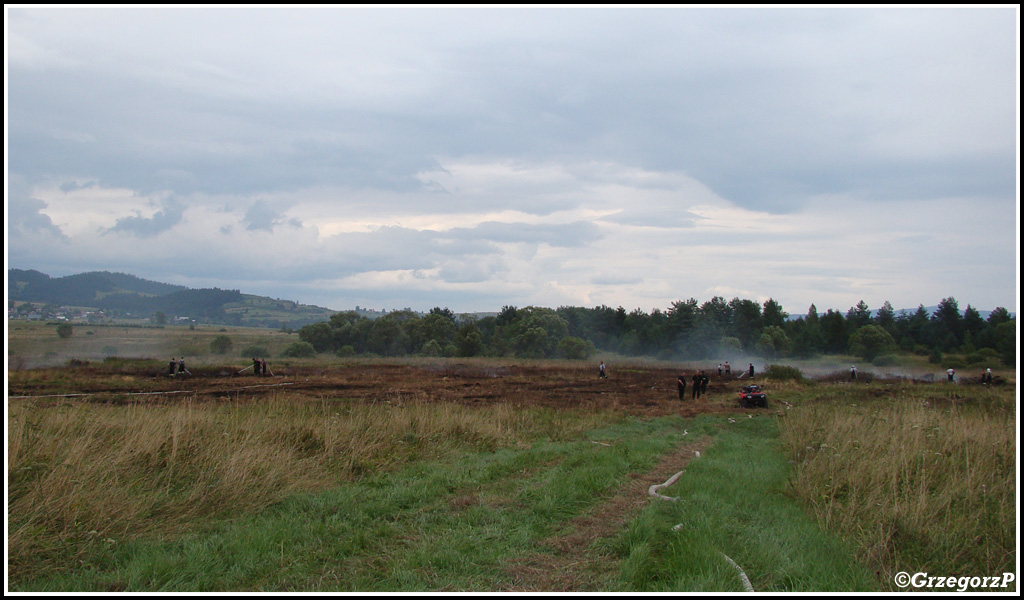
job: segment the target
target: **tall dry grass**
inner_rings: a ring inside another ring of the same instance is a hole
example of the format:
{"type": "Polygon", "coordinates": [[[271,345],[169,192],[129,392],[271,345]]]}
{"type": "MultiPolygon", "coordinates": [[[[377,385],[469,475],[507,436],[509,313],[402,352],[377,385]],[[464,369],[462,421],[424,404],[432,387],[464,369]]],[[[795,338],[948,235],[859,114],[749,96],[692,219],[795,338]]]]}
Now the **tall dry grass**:
{"type": "MultiPolygon", "coordinates": [[[[459,448],[490,449],[521,442],[525,436],[543,434],[534,415],[499,404],[481,409],[401,400],[369,405],[283,393],[260,401],[117,406],[74,403],[43,407],[28,401],[9,401],[8,454],[9,573],[13,578],[30,569],[37,573],[66,563],[92,544],[115,543],[146,534],[179,534],[202,525],[205,519],[264,507],[296,492],[321,489],[342,481],[459,448]]],[[[592,427],[594,422],[582,419],[577,423],[561,420],[547,423],[555,429],[592,427]]]]}
{"type": "Polygon", "coordinates": [[[824,526],[857,541],[864,558],[890,582],[897,571],[929,572],[935,575],[995,575],[1014,570],[1016,515],[1016,423],[1014,405],[960,406],[950,402],[902,392],[877,400],[860,403],[820,402],[803,405],[790,410],[782,421],[782,438],[798,461],[793,491],[810,506],[824,526]]]}

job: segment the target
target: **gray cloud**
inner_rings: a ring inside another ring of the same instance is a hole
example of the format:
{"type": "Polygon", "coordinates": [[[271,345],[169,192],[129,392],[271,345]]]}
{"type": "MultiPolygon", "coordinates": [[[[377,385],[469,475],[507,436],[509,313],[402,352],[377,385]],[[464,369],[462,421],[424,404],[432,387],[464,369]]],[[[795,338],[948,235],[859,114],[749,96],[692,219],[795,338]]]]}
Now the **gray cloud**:
{"type": "Polygon", "coordinates": [[[59,237],[64,237],[59,228],[55,226],[50,218],[41,212],[47,206],[44,202],[35,198],[13,195],[9,195],[6,203],[7,213],[7,232],[10,237],[22,237],[28,234],[44,233],[59,237]]]}
{"type": "Polygon", "coordinates": [[[152,217],[131,216],[118,219],[115,225],[106,231],[112,233],[128,233],[141,238],[146,238],[158,235],[171,229],[182,221],[184,207],[175,198],[171,197],[162,201],[162,209],[154,213],[152,217]]]}
{"type": "MultiPolygon", "coordinates": [[[[901,207],[925,210],[957,200],[1011,215],[1017,196],[1016,111],[1019,8],[603,8],[408,8],[400,12],[365,8],[90,8],[73,11],[44,7],[8,11],[8,179],[24,182],[20,190],[9,189],[8,236],[26,239],[10,256],[35,264],[53,264],[59,251],[76,265],[103,249],[87,232],[65,235],[60,245],[28,244],[28,238],[62,236],[44,191],[128,190],[143,198],[172,198],[147,218],[136,207],[103,221],[104,241],[147,242],[132,256],[165,255],[161,231],[195,236],[207,260],[184,261],[180,278],[216,279],[220,265],[243,265],[257,249],[273,255],[281,281],[324,280],[391,271],[416,271],[419,296],[445,293],[443,286],[517,280],[548,291],[588,298],[584,285],[640,269],[674,244],[672,229],[685,229],[689,244],[732,250],[733,226],[756,231],[771,216],[852,219],[851,205],[900,216],[906,236],[934,234],[938,240],[987,237],[986,252],[1013,256],[1016,244],[977,225],[929,223],[927,232],[901,207]],[[593,267],[614,254],[637,262],[606,270],[593,267]],[[733,217],[709,224],[696,202],[733,217]],[[556,286],[536,281],[539,255],[556,286]],[[217,212],[213,205],[234,205],[235,213],[217,212]],[[699,199],[681,182],[700,184],[699,199]],[[194,234],[212,219],[209,235],[194,234]]],[[[758,234],[775,245],[806,244],[806,256],[818,251],[815,236],[774,223],[758,234]]],[[[672,278],[645,273],[642,282],[623,281],[623,292],[646,298],[675,294],[672,278]]],[[[991,283],[971,282],[992,297],[1007,293],[1002,281],[1017,268],[1010,259],[996,259],[991,283]]],[[[724,274],[705,288],[747,286],[751,276],[724,274]]],[[[862,249],[832,232],[830,243],[853,257],[862,249]]],[[[790,264],[762,247],[758,257],[767,265],[790,264]]],[[[975,277],[972,273],[935,282],[936,288],[975,277]]],[[[364,294],[400,294],[397,283],[364,294]]],[[[934,275],[917,275],[916,291],[933,282],[934,275]]],[[[894,279],[878,265],[871,281],[894,279]]]]}

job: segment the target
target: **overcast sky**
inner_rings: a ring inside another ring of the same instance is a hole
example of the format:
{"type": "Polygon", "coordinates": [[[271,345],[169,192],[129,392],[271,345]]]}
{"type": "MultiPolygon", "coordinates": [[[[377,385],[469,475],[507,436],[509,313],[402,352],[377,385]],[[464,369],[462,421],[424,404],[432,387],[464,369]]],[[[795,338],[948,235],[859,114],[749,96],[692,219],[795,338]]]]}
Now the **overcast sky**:
{"type": "Polygon", "coordinates": [[[961,307],[1017,309],[1019,281],[1019,6],[978,8],[184,8],[5,8],[7,154],[7,266],[59,276],[104,269],[192,287],[220,287],[344,310],[448,307],[457,312],[495,311],[506,305],[666,308],[680,299],[777,299],[790,314],[867,305],[914,308],[954,296],[961,307]]]}

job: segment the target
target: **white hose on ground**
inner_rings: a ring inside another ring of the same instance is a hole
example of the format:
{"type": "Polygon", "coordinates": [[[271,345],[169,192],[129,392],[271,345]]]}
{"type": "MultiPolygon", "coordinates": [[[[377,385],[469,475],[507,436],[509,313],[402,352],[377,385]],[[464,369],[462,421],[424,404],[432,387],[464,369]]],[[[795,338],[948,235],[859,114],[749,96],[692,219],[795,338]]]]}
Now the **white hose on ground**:
{"type": "Polygon", "coordinates": [[[728,556],[723,553],[721,553],[728,563],[737,570],[742,581],[746,592],[755,592],[748,578],[745,573],[740,566],[728,556]]]}
{"type": "MultiPolygon", "coordinates": [[[[671,497],[663,495],[659,493],[660,489],[671,485],[677,481],[683,473],[683,470],[671,476],[664,484],[657,484],[650,486],[648,491],[650,496],[669,501],[678,501],[679,497],[671,497]]],[[[755,592],[748,578],[740,566],[728,556],[720,552],[720,553],[730,565],[736,569],[744,586],[745,592],[755,592]]],[[[684,525],[678,524],[671,529],[678,532],[684,525]]],[[[698,451],[695,456],[700,456],[698,451]]]]}
{"type": "Polygon", "coordinates": [[[669,480],[662,484],[656,484],[649,487],[649,495],[668,501],[677,501],[678,497],[670,497],[662,495],[658,492],[661,488],[666,487],[674,483],[684,473],[681,471],[672,476],[669,480]]]}

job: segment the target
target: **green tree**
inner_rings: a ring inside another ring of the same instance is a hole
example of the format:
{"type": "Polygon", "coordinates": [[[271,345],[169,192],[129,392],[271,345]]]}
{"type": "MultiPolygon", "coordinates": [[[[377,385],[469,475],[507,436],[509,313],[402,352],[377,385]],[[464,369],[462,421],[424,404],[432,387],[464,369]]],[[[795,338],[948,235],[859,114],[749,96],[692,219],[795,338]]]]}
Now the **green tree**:
{"type": "Polygon", "coordinates": [[[1016,364],[1017,342],[1016,319],[1012,319],[1000,323],[995,327],[994,336],[994,349],[1000,352],[1003,361],[1006,366],[1013,366],[1016,364]]]}
{"type": "Polygon", "coordinates": [[[761,314],[761,305],[751,300],[735,298],[730,303],[733,313],[734,337],[738,337],[745,348],[752,348],[759,336],[762,327],[761,314]]]}
{"type": "Polygon", "coordinates": [[[890,302],[889,301],[885,301],[880,309],[878,310],[874,319],[874,323],[884,329],[892,335],[896,330],[896,322],[895,311],[890,302]]]}
{"type": "Polygon", "coordinates": [[[483,349],[483,336],[480,330],[475,323],[469,323],[459,328],[456,334],[454,343],[455,343],[457,355],[461,357],[469,357],[479,355],[483,349]]]}
{"type": "Polygon", "coordinates": [[[763,303],[762,318],[762,324],[766,327],[782,327],[788,318],[788,314],[783,309],[780,303],[770,298],[763,303]]]}
{"type": "Polygon", "coordinates": [[[70,338],[73,334],[73,326],[68,323],[62,323],[56,326],[56,331],[57,335],[62,339],[70,338]]]}
{"type": "Polygon", "coordinates": [[[856,306],[851,308],[846,315],[848,328],[852,332],[859,328],[867,325],[871,323],[871,312],[867,304],[862,299],[856,306]]]}
{"type": "Polygon", "coordinates": [[[432,312],[424,317],[407,322],[406,328],[413,348],[421,348],[430,341],[436,341],[440,349],[453,342],[457,328],[453,318],[441,313],[432,312]]]}
{"type": "Polygon", "coordinates": [[[394,311],[386,315],[374,320],[367,341],[367,345],[370,351],[385,356],[401,356],[408,355],[411,351],[411,339],[405,326],[417,318],[411,311],[394,311]]]}
{"type": "Polygon", "coordinates": [[[558,342],[558,354],[564,358],[574,360],[584,360],[589,358],[597,351],[592,342],[576,337],[570,337],[564,338],[558,342]]]}
{"type": "Polygon", "coordinates": [[[779,326],[772,325],[764,328],[760,336],[756,345],[759,352],[767,358],[772,358],[780,356],[788,351],[789,341],[785,331],[779,326]]]}
{"type": "Polygon", "coordinates": [[[957,302],[954,298],[950,297],[941,301],[930,319],[932,330],[932,341],[944,352],[954,351],[961,345],[963,338],[963,320],[957,302]]]}
{"type": "Polygon", "coordinates": [[[298,333],[300,340],[309,344],[318,352],[323,352],[334,351],[336,348],[336,331],[330,322],[318,322],[301,327],[298,333]]]}
{"type": "Polygon", "coordinates": [[[869,324],[858,329],[850,336],[849,345],[849,352],[869,362],[879,356],[893,352],[896,348],[896,342],[886,330],[879,326],[869,324]]]}
{"type": "Polygon", "coordinates": [[[221,334],[215,337],[210,343],[210,348],[212,352],[223,355],[228,353],[231,349],[233,344],[232,340],[226,335],[221,334]]]}

